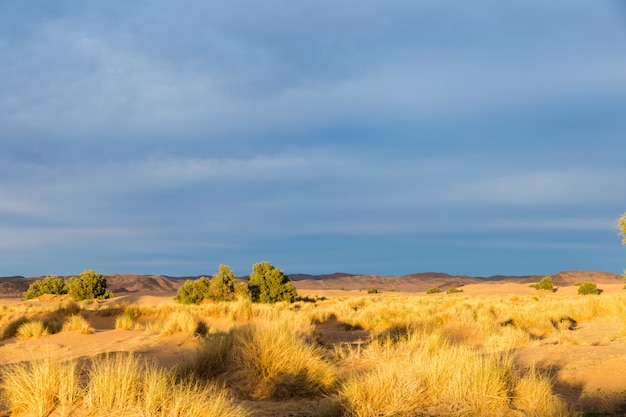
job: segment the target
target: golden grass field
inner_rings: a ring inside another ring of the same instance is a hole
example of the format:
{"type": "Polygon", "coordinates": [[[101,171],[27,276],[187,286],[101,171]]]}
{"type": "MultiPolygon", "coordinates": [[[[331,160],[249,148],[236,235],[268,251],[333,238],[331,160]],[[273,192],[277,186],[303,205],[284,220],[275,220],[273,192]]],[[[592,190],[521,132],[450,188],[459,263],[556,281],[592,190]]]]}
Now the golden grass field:
{"type": "Polygon", "coordinates": [[[171,296],[129,295],[100,302],[78,303],[53,295],[33,301],[0,300],[0,416],[262,416],[291,417],[460,416],[579,416],[626,415],[626,292],[621,284],[599,285],[604,291],[599,296],[576,295],[576,287],[562,287],[556,292],[537,291],[524,284],[505,283],[468,285],[458,294],[397,293],[368,294],[357,291],[298,291],[306,300],[290,304],[260,305],[244,300],[195,306],[174,304],[171,296]]]}

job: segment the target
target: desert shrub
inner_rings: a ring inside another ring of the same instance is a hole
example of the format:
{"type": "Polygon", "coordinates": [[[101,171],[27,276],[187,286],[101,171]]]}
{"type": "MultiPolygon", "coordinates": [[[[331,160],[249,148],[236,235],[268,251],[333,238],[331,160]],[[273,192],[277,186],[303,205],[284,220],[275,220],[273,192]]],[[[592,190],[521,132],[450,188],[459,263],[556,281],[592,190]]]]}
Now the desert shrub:
{"type": "Polygon", "coordinates": [[[210,284],[213,300],[218,301],[231,301],[235,299],[235,294],[237,287],[237,282],[233,272],[227,265],[220,265],[218,273],[213,276],[210,284]]]}
{"type": "Polygon", "coordinates": [[[45,294],[67,294],[67,288],[64,283],[62,279],[55,275],[50,275],[41,280],[38,280],[32,283],[24,294],[23,296],[25,300],[33,299],[45,294]]]}
{"type": "Polygon", "coordinates": [[[271,265],[269,262],[262,262],[254,265],[252,274],[249,277],[248,284],[248,288],[253,302],[268,303],[274,303],[282,301],[294,302],[297,296],[297,291],[287,276],[280,270],[271,265]]]}
{"type": "Polygon", "coordinates": [[[205,277],[201,277],[195,280],[187,280],[179,289],[175,298],[176,301],[185,304],[201,304],[204,300],[219,301],[231,301],[235,299],[235,295],[239,288],[238,287],[234,273],[227,265],[219,265],[219,272],[210,279],[205,277]]]}
{"type": "Polygon", "coordinates": [[[113,295],[107,291],[107,281],[104,275],[97,273],[92,270],[87,270],[80,274],[80,278],[73,277],[68,280],[67,287],[68,293],[74,300],[79,301],[83,300],[104,299],[109,298],[113,295]]]}
{"type": "Polygon", "coordinates": [[[427,294],[431,294],[440,293],[441,291],[438,287],[434,287],[429,289],[426,291],[427,294]]]}
{"type": "Polygon", "coordinates": [[[78,314],[75,314],[68,317],[63,325],[62,331],[77,331],[83,334],[90,334],[94,332],[94,330],[85,319],[85,318],[78,314]]]}
{"type": "Polygon", "coordinates": [[[377,288],[369,288],[368,290],[368,294],[376,294],[380,292],[377,288]]]}
{"type": "Polygon", "coordinates": [[[460,289],[452,287],[447,290],[447,294],[459,293],[465,291],[462,289],[460,289]]]}
{"type": "Polygon", "coordinates": [[[541,279],[539,283],[530,285],[530,287],[532,287],[538,290],[545,290],[552,291],[554,288],[553,284],[552,279],[550,276],[546,276],[541,279]]]}
{"type": "Polygon", "coordinates": [[[585,295],[593,295],[598,294],[597,286],[596,283],[590,282],[584,282],[579,286],[578,290],[578,294],[585,295]]]}
{"type": "Polygon", "coordinates": [[[195,280],[186,280],[183,285],[179,288],[175,297],[176,301],[183,304],[199,304],[206,299],[211,298],[211,291],[210,280],[205,277],[201,277],[195,280]]]}

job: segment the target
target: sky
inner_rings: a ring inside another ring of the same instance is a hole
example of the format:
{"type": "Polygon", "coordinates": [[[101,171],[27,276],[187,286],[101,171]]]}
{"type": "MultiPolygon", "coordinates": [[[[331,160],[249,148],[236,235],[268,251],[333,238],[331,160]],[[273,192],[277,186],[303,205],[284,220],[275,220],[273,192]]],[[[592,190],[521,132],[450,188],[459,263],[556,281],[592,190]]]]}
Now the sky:
{"type": "Polygon", "coordinates": [[[338,272],[395,275],[432,271],[476,276],[550,274],[565,270],[594,270],[621,273],[626,266],[626,249],[617,233],[616,220],[626,209],[626,8],[619,0],[551,2],[540,1],[356,0],[234,0],[230,2],[140,0],[129,2],[3,0],[0,4],[0,276],[73,275],[90,268],[104,274],[127,273],[187,276],[216,274],[219,264],[229,265],[238,276],[250,273],[253,264],[265,260],[288,273],[320,274],[338,272]]]}

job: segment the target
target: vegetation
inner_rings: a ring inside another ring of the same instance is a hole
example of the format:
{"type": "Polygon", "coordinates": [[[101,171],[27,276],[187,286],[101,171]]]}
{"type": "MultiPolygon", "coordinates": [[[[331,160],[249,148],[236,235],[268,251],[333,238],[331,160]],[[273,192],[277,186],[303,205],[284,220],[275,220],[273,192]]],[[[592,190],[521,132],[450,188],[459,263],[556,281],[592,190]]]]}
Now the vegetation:
{"type": "Polygon", "coordinates": [[[51,275],[46,277],[42,280],[38,280],[32,283],[22,297],[27,300],[36,298],[41,296],[45,294],[56,294],[58,295],[67,294],[67,288],[64,283],[62,279],[55,275],[51,275]]]}
{"type": "Polygon", "coordinates": [[[597,295],[598,291],[596,283],[590,282],[585,282],[581,284],[580,285],[578,289],[578,294],[585,295],[597,295]]]}
{"type": "Polygon", "coordinates": [[[622,242],[626,245],[626,212],[619,217],[619,218],[617,222],[619,233],[622,237],[623,238],[622,242]]]}
{"type": "Polygon", "coordinates": [[[530,287],[532,287],[538,290],[543,290],[552,291],[554,288],[553,284],[552,279],[550,276],[546,276],[541,279],[539,283],[530,285],[530,287]]]}
{"type": "Polygon", "coordinates": [[[438,287],[434,287],[429,289],[425,292],[428,294],[433,294],[440,293],[441,291],[438,287]]]}
{"type": "Polygon", "coordinates": [[[283,301],[290,302],[295,302],[297,295],[297,291],[287,276],[283,274],[283,271],[276,268],[268,262],[261,262],[253,265],[253,270],[249,277],[248,284],[248,289],[253,302],[268,303],[274,303],[283,301]]]}
{"type": "Polygon", "coordinates": [[[449,294],[465,292],[463,291],[465,290],[453,287],[452,287],[447,290],[448,295],[449,294]]]}
{"type": "Polygon", "coordinates": [[[201,277],[195,280],[187,280],[179,289],[175,298],[179,302],[185,304],[199,304],[206,300],[215,301],[231,301],[235,299],[238,289],[238,285],[233,271],[227,265],[219,265],[219,272],[210,279],[205,277],[201,277]]]}
{"type": "Polygon", "coordinates": [[[112,297],[111,293],[107,291],[107,281],[104,275],[98,273],[93,270],[87,270],[80,274],[80,278],[73,277],[68,280],[67,287],[67,292],[74,300],[78,301],[85,300],[104,299],[112,297]]]}
{"type": "Polygon", "coordinates": [[[318,297],[292,303],[255,303],[243,297],[228,302],[183,305],[91,304],[90,312],[80,311],[76,303],[56,307],[45,303],[23,303],[0,308],[0,332],[44,337],[55,318],[63,324],[63,331],[93,331],[82,315],[93,314],[116,322],[116,328],[145,329],[141,343],[162,340],[179,353],[180,360],[164,360],[165,367],[128,352],[108,353],[81,359],[60,358],[52,354],[22,362],[0,364],[0,415],[48,415],[177,416],[246,416],[254,413],[245,406],[256,407],[262,399],[278,399],[287,404],[297,397],[310,404],[325,402],[331,412],[312,411],[306,415],[335,417],[500,415],[505,416],[573,416],[589,410],[573,410],[555,393],[553,370],[524,365],[515,355],[519,347],[559,346],[579,343],[576,324],[604,317],[616,323],[626,323],[626,294],[611,294],[595,297],[549,294],[530,296],[483,296],[427,297],[422,295],[412,296],[396,294],[349,296],[326,299],[318,297]],[[334,340],[331,335],[337,332],[339,322],[346,331],[334,340]],[[324,323],[328,321],[333,330],[326,334],[324,323]]]}
{"type": "Polygon", "coordinates": [[[381,291],[376,288],[373,287],[368,289],[368,294],[374,294],[381,293],[379,292],[381,291]]]}

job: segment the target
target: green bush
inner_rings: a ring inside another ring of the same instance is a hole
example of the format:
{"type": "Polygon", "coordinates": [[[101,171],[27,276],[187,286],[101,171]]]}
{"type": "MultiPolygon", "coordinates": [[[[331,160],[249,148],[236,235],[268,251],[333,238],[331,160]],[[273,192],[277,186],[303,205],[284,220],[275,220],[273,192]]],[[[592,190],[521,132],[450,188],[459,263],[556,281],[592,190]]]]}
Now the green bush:
{"type": "Polygon", "coordinates": [[[464,292],[464,290],[462,289],[452,287],[447,290],[447,293],[450,294],[464,292]]]}
{"type": "Polygon", "coordinates": [[[541,279],[539,283],[530,286],[538,290],[547,290],[552,291],[554,288],[552,280],[550,276],[546,276],[541,279]]]}
{"type": "Polygon", "coordinates": [[[248,280],[248,288],[253,302],[268,303],[273,303],[283,301],[294,302],[297,296],[297,291],[287,276],[283,274],[282,270],[277,269],[268,262],[263,262],[253,265],[253,271],[248,280]]]}
{"type": "Polygon", "coordinates": [[[376,288],[369,288],[368,290],[368,294],[376,294],[382,292],[380,291],[376,288]]]}
{"type": "Polygon", "coordinates": [[[93,270],[87,270],[80,274],[80,278],[73,277],[68,280],[67,289],[68,294],[76,301],[98,299],[104,299],[112,297],[112,294],[107,289],[107,281],[104,275],[97,273],[93,270]]]}
{"type": "Polygon", "coordinates": [[[211,292],[210,280],[205,277],[201,277],[195,280],[186,280],[182,286],[178,290],[175,299],[177,302],[185,304],[199,304],[206,299],[210,298],[211,292]]]}
{"type": "Polygon", "coordinates": [[[584,282],[579,286],[578,290],[578,294],[585,295],[597,295],[598,291],[596,283],[590,282],[584,282]]]}
{"type": "Polygon", "coordinates": [[[237,292],[244,291],[238,285],[233,271],[227,265],[219,265],[219,272],[209,279],[205,277],[201,277],[195,280],[187,280],[178,290],[175,300],[184,304],[201,304],[204,300],[221,301],[233,301],[237,292]]]}
{"type": "Polygon", "coordinates": [[[437,287],[433,287],[435,288],[431,288],[426,291],[427,294],[432,294],[439,293],[442,291],[437,287]]]}
{"type": "Polygon", "coordinates": [[[25,300],[33,299],[45,294],[67,294],[67,288],[64,283],[62,279],[55,275],[51,275],[46,277],[42,280],[38,280],[32,283],[24,294],[23,296],[25,300]]]}

